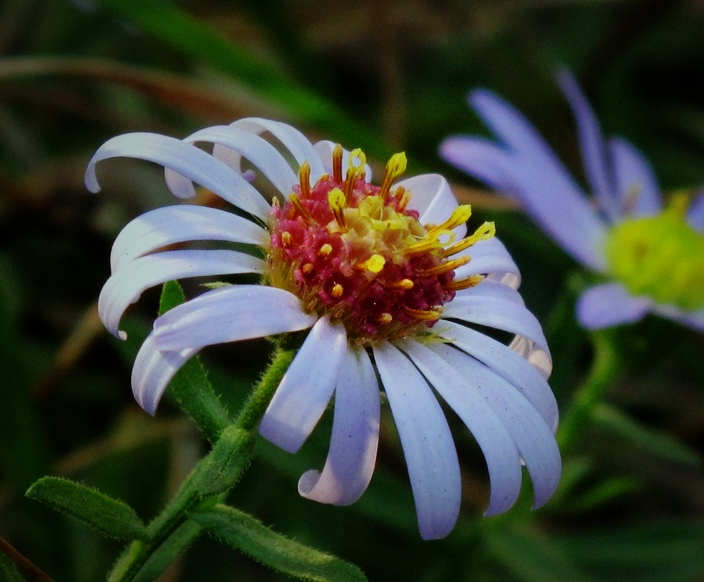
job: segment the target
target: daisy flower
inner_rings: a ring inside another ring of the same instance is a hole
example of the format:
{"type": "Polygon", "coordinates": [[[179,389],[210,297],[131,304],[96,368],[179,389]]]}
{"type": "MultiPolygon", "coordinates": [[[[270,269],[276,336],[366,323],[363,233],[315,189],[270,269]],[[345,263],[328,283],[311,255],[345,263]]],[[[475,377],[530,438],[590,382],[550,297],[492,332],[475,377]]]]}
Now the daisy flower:
{"type": "Polygon", "coordinates": [[[371,184],[371,171],[361,150],[347,151],[325,140],[314,145],[289,124],[249,117],[225,126],[208,127],[182,140],[157,134],[133,133],[112,138],[97,151],[86,170],[86,187],[98,192],[95,164],[110,157],[138,158],[164,165],[167,188],[178,198],[192,198],[196,182],[236,208],[239,213],[187,204],[157,208],[134,219],[117,237],[111,255],[112,274],[100,294],[99,315],[110,333],[125,338],[118,325],[125,310],[145,289],[175,279],[245,273],[258,274],[262,283],[221,286],[203,293],[160,316],[136,357],[132,379],[134,398],[152,415],[173,374],[204,346],[305,330],[309,331],[262,418],[259,431],[263,437],[292,454],[299,450],[334,397],[333,427],[328,457],[321,471],[308,471],[299,480],[300,495],[320,502],[345,505],[356,501],[367,488],[375,465],[380,419],[380,388],[385,390],[405,454],[422,538],[444,538],[456,523],[460,505],[460,470],[455,446],[436,391],[467,425],[485,454],[491,486],[488,515],[506,511],[518,498],[524,464],[533,482],[535,507],[545,504],[558,484],[562,464],[553,435],[557,422],[556,401],[546,381],[552,363],[541,327],[516,290],[520,281],[518,269],[488,222],[467,237],[470,207],[458,205],[445,179],[438,175],[422,175],[397,181],[407,166],[404,153],[391,157],[379,186],[371,184]],[[248,245],[255,250],[168,248],[192,240],[248,245]],[[253,186],[252,170],[279,193],[270,202],[253,186]],[[507,346],[485,332],[490,327],[514,338],[507,346]],[[213,144],[210,154],[195,143],[213,144]]]}
{"type": "Polygon", "coordinates": [[[446,160],[492,187],[517,198],[527,213],[570,255],[597,274],[601,281],[583,292],[577,303],[577,317],[583,328],[596,329],[638,321],[649,313],[655,313],[699,330],[704,330],[704,191],[693,197],[683,193],[674,194],[665,206],[653,170],[642,154],[630,142],[618,137],[605,139],[595,116],[573,76],[564,70],[558,74],[559,84],[571,107],[576,121],[582,158],[592,196],[586,194],[531,124],[514,108],[494,94],[484,89],[471,92],[469,103],[496,135],[499,143],[475,136],[457,136],[446,139],[441,146],[441,154],[446,160]]]}

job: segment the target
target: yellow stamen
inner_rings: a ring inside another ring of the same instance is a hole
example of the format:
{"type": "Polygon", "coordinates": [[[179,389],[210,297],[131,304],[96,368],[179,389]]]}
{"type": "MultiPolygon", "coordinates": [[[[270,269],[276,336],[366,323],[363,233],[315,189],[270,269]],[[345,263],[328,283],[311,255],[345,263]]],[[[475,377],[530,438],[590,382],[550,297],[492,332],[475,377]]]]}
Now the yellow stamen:
{"type": "Polygon", "coordinates": [[[310,166],[307,161],[301,164],[299,171],[299,179],[301,190],[301,195],[304,199],[310,197],[310,174],[311,170],[310,166]]]}
{"type": "Polygon", "coordinates": [[[394,197],[399,200],[398,205],[398,209],[401,213],[406,208],[411,199],[410,193],[402,186],[398,186],[394,192],[394,197]]]}
{"type": "Polygon", "coordinates": [[[332,289],[331,294],[334,298],[340,298],[342,295],[344,291],[343,286],[339,284],[335,284],[332,289]]]}
{"type": "Polygon", "coordinates": [[[378,254],[374,254],[366,261],[361,264],[365,269],[375,274],[380,272],[383,268],[387,260],[382,256],[378,254]]]}
{"type": "Polygon", "coordinates": [[[328,200],[329,206],[338,224],[341,228],[345,228],[346,224],[344,210],[346,206],[347,198],[340,188],[333,188],[328,194],[328,200]]]}
{"type": "Polygon", "coordinates": [[[282,246],[287,247],[291,246],[292,240],[292,236],[288,231],[284,231],[281,236],[281,238],[282,246]]]}
{"type": "Polygon", "coordinates": [[[471,217],[472,212],[471,205],[465,204],[457,207],[446,221],[439,225],[435,226],[430,229],[431,232],[444,231],[451,230],[464,223],[471,217]]]}
{"type": "Polygon", "coordinates": [[[381,184],[379,194],[384,201],[387,198],[391,185],[396,178],[400,176],[405,172],[407,165],[407,158],[403,151],[392,156],[386,164],[384,177],[381,184]]]}
{"type": "Polygon", "coordinates": [[[320,248],[318,252],[319,256],[329,256],[333,249],[331,245],[328,243],[324,243],[320,248]]]}
{"type": "Polygon", "coordinates": [[[313,270],[314,266],[312,263],[306,263],[302,268],[303,273],[306,274],[310,273],[313,270]]]}
{"type": "Polygon", "coordinates": [[[467,289],[475,286],[481,282],[484,278],[484,275],[473,275],[465,278],[455,280],[444,286],[449,291],[458,291],[463,289],[467,289]]]}
{"type": "Polygon", "coordinates": [[[362,177],[365,171],[366,157],[361,149],[358,148],[350,152],[348,159],[348,168],[345,181],[345,193],[347,196],[351,196],[355,181],[359,178],[362,177]]]}
{"type": "Polygon", "coordinates": [[[390,289],[403,289],[407,290],[413,288],[414,284],[412,280],[406,278],[398,281],[391,282],[385,281],[379,281],[383,286],[390,289]]]}
{"type": "Polygon", "coordinates": [[[333,178],[334,178],[336,182],[341,183],[343,179],[342,174],[342,167],[343,149],[341,145],[337,144],[334,149],[332,155],[333,178]]]}
{"type": "Polygon", "coordinates": [[[470,258],[466,256],[444,262],[434,267],[420,271],[418,271],[418,275],[426,277],[437,276],[450,272],[468,263],[470,258]]]}
{"type": "Polygon", "coordinates": [[[378,322],[383,325],[390,324],[393,319],[392,315],[389,313],[382,313],[378,318],[378,322]]]}
{"type": "Polygon", "coordinates": [[[310,213],[306,207],[302,203],[300,198],[295,194],[291,194],[289,198],[292,205],[304,219],[307,223],[314,223],[315,221],[310,213]]]}
{"type": "Polygon", "coordinates": [[[439,318],[441,313],[440,309],[434,309],[424,310],[411,308],[407,306],[404,306],[404,310],[411,316],[417,319],[424,321],[435,321],[439,318]]]}
{"type": "Polygon", "coordinates": [[[442,244],[438,241],[436,236],[430,236],[418,242],[403,249],[404,254],[408,255],[413,254],[423,253],[443,248],[442,247],[442,244]]]}
{"type": "Polygon", "coordinates": [[[485,222],[471,235],[462,240],[447,247],[441,252],[441,256],[444,258],[458,253],[472,246],[477,242],[481,240],[486,240],[493,237],[495,234],[495,224],[492,222],[485,222]]]}

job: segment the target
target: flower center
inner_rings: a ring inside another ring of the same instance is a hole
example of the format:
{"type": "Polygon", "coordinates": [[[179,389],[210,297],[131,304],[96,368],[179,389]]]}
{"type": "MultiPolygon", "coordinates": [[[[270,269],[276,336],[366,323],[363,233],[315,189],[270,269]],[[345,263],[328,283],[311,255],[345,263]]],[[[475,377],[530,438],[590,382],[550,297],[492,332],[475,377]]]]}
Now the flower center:
{"type": "Polygon", "coordinates": [[[608,237],[605,250],[612,274],[623,283],[632,294],[638,296],[648,296],[660,303],[673,305],[685,310],[692,310],[704,307],[704,234],[694,230],[686,221],[687,195],[675,195],[670,204],[661,214],[622,222],[613,228],[608,237]]]}
{"type": "Polygon", "coordinates": [[[366,182],[364,154],[359,149],[350,153],[346,174],[342,172],[342,148],[338,146],[333,153],[333,175],[323,175],[314,185],[310,184],[310,167],[304,163],[300,169],[300,183],[282,206],[274,202],[270,217],[269,274],[267,284],[288,290],[297,295],[310,313],[329,314],[332,320],[344,322],[350,341],[365,346],[379,341],[427,334],[440,316],[443,304],[453,299],[456,291],[479,284],[482,275],[456,279],[454,270],[471,260],[468,256],[451,258],[479,241],[494,236],[494,223],[484,223],[473,235],[456,242],[453,229],[467,221],[471,214],[470,205],[459,206],[442,225],[421,225],[417,211],[406,208],[412,194],[399,185],[392,191],[393,181],[405,171],[406,158],[403,153],[394,155],[388,162],[381,187],[366,182]]]}

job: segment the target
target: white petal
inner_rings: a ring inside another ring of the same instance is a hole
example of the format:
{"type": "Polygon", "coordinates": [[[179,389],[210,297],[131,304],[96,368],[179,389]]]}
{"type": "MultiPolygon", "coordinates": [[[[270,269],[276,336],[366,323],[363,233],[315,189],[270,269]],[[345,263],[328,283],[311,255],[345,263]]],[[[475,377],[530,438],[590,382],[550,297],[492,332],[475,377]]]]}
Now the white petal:
{"type": "Polygon", "coordinates": [[[521,462],[517,448],[507,429],[493,410],[471,384],[469,379],[465,378],[447,362],[445,358],[426,346],[414,341],[406,340],[401,345],[413,362],[443,398],[469,428],[485,456],[491,484],[490,504],[486,514],[493,515],[506,511],[514,504],[520,492],[521,480],[521,462]]]}
{"type": "Polygon", "coordinates": [[[385,388],[406,460],[417,512],[420,534],[423,539],[439,539],[447,536],[454,526],[459,513],[461,497],[461,482],[456,449],[444,413],[427,383],[405,355],[389,343],[374,346],[374,356],[381,380],[385,388]]]}
{"type": "Polygon", "coordinates": [[[262,118],[249,117],[240,119],[232,123],[231,127],[242,129],[257,135],[267,132],[279,140],[294,158],[298,166],[307,161],[311,168],[311,178],[314,183],[325,171],[322,163],[312,144],[299,130],[285,123],[262,118]]]}
{"type": "Polygon", "coordinates": [[[542,416],[546,423],[553,431],[556,429],[559,415],[555,396],[543,375],[525,359],[507,346],[484,334],[468,327],[449,321],[443,320],[435,326],[434,330],[442,337],[481,362],[496,373],[504,378],[525,396],[542,416]]]}
{"type": "Polygon", "coordinates": [[[298,298],[289,292],[276,288],[257,285],[237,285],[214,289],[172,309],[156,320],[154,324],[155,343],[160,350],[169,351],[203,347],[209,345],[263,337],[276,334],[302,330],[311,327],[318,317],[304,312],[298,298]]]}
{"type": "Polygon", "coordinates": [[[298,177],[289,164],[279,151],[264,139],[244,129],[231,126],[217,126],[203,129],[192,134],[183,140],[189,143],[204,141],[216,144],[213,150],[213,156],[229,165],[239,172],[241,157],[245,158],[253,165],[284,195],[290,194],[294,185],[298,183],[298,177]]]}
{"type": "Polygon", "coordinates": [[[316,322],[284,376],[262,419],[259,429],[261,435],[274,444],[291,453],[297,452],[310,434],[328,405],[340,373],[340,368],[347,350],[347,336],[343,325],[330,323],[328,316],[324,316],[316,322]]]}
{"type": "Polygon", "coordinates": [[[111,268],[113,273],[123,265],[158,249],[172,244],[196,240],[216,240],[258,245],[265,244],[268,237],[267,232],[257,224],[229,212],[206,207],[190,205],[179,205],[158,208],[141,215],[126,225],[118,235],[113,245],[111,255],[111,268]]]}
{"type": "Polygon", "coordinates": [[[643,318],[652,306],[652,301],[644,297],[632,297],[620,283],[607,283],[587,289],[579,298],[577,304],[577,316],[581,325],[588,329],[599,329],[616,325],[635,322],[643,318]]]}
{"type": "Polygon", "coordinates": [[[625,140],[618,138],[611,138],[608,145],[611,153],[615,178],[624,214],[631,216],[646,216],[655,215],[660,212],[662,205],[658,183],[652,168],[643,155],[631,144],[625,140]]]}
{"type": "Polygon", "coordinates": [[[240,252],[225,250],[183,250],[181,251],[166,251],[142,257],[128,263],[111,275],[101,290],[98,306],[100,317],[109,332],[124,339],[126,335],[118,330],[119,322],[128,306],[138,300],[144,290],[169,281],[192,277],[245,273],[264,273],[267,264],[260,259],[240,252]]]}
{"type": "MultiPolygon", "coordinates": [[[[332,175],[333,171],[332,164],[332,153],[337,144],[328,140],[322,140],[315,143],[314,148],[323,164],[324,169],[324,173],[332,175]]],[[[344,148],[343,147],[342,168],[342,175],[344,180],[348,168],[350,151],[344,148]]],[[[365,163],[365,174],[367,182],[371,182],[372,178],[372,167],[365,163]]]]}
{"type": "Polygon", "coordinates": [[[533,482],[534,498],[534,509],[543,506],[555,491],[559,483],[561,468],[560,454],[552,431],[528,400],[501,377],[466,354],[443,344],[432,344],[429,348],[443,359],[465,382],[464,387],[453,385],[442,386],[444,391],[457,392],[456,398],[466,399],[465,390],[476,391],[479,396],[483,398],[502,423],[509,434],[527,468],[533,482]]]}
{"type": "MultiPolygon", "coordinates": [[[[423,174],[399,181],[396,185],[404,188],[412,195],[407,207],[420,213],[419,221],[423,224],[433,224],[438,225],[447,220],[458,206],[458,202],[445,178],[437,174],[423,174]]],[[[463,238],[466,234],[467,228],[465,223],[454,229],[458,239],[463,238]]]]}
{"type": "Polygon", "coordinates": [[[197,350],[189,349],[176,352],[161,352],[154,345],[153,334],[150,334],[143,343],[136,357],[132,373],[132,386],[134,397],[139,405],[150,414],[154,415],[160,400],[170,381],[178,370],[193,356],[197,353],[197,350]]]}
{"type": "Polygon", "coordinates": [[[149,133],[131,133],[114,137],[103,144],[94,155],[88,165],[85,176],[85,182],[88,189],[94,193],[100,190],[95,172],[95,166],[99,161],[116,157],[128,157],[152,161],[174,171],[169,175],[178,179],[167,179],[167,184],[174,195],[180,198],[190,198],[196,194],[192,182],[196,182],[237,207],[263,220],[267,218],[270,208],[260,193],[239,174],[221,162],[197,147],[174,138],[162,135],[149,133]]]}
{"type": "Polygon", "coordinates": [[[477,242],[472,246],[455,255],[455,259],[465,256],[471,257],[470,262],[455,270],[455,280],[470,276],[482,274],[487,275],[487,279],[493,280],[517,289],[520,285],[521,276],[518,268],[503,244],[495,235],[489,239],[477,242]]]}
{"type": "Polygon", "coordinates": [[[341,367],[335,391],[335,404],[332,433],[329,451],[322,473],[311,469],[299,479],[298,490],[302,496],[319,502],[343,505],[354,503],[365,491],[371,479],[375,465],[379,434],[380,412],[379,388],[373,367],[364,348],[355,348],[347,351],[341,367]]]}

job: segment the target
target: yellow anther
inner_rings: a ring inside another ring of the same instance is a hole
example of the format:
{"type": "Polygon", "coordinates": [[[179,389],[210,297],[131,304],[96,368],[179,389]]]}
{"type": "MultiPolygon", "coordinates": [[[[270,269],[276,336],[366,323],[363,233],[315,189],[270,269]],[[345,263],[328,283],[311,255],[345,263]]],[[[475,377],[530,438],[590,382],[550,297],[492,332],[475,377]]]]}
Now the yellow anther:
{"type": "Polygon", "coordinates": [[[341,188],[333,188],[328,194],[328,200],[329,206],[338,224],[342,228],[346,227],[346,223],[344,214],[344,210],[346,206],[347,199],[341,188]]]}
{"type": "Polygon", "coordinates": [[[413,317],[422,321],[435,321],[439,318],[441,313],[440,309],[430,309],[426,310],[418,309],[411,308],[407,306],[404,306],[404,309],[407,314],[413,317]]]}
{"type": "Polygon", "coordinates": [[[302,266],[302,270],[304,274],[308,274],[309,273],[313,270],[314,266],[312,263],[307,263],[302,266]]]}
{"type": "Polygon", "coordinates": [[[361,264],[365,269],[373,273],[379,273],[383,269],[386,262],[386,259],[382,256],[378,254],[374,254],[366,261],[361,264]]]}
{"type": "Polygon", "coordinates": [[[463,289],[467,289],[475,286],[481,282],[485,278],[484,275],[473,275],[465,278],[455,280],[444,286],[449,291],[458,291],[463,289]]]}
{"type": "Polygon", "coordinates": [[[419,276],[429,277],[438,276],[454,270],[466,264],[471,260],[466,256],[447,261],[433,267],[418,272],[419,276]]]}
{"type": "Polygon", "coordinates": [[[342,167],[343,149],[341,145],[337,144],[333,150],[332,158],[333,177],[337,183],[342,183],[343,179],[342,174],[342,167]]]}
{"type": "Polygon", "coordinates": [[[331,291],[331,295],[335,298],[340,298],[342,295],[344,291],[343,286],[340,284],[335,284],[332,289],[331,291]]]}
{"type": "Polygon", "coordinates": [[[284,231],[281,236],[281,238],[282,246],[287,247],[291,246],[292,240],[292,236],[288,231],[284,231]]]}
{"type": "Polygon", "coordinates": [[[304,219],[307,223],[314,223],[315,221],[312,216],[308,210],[304,205],[299,197],[295,194],[291,194],[289,198],[292,205],[296,210],[304,219]]]}
{"type": "Polygon", "coordinates": [[[366,157],[361,149],[358,148],[350,152],[348,159],[348,168],[345,181],[345,192],[347,196],[351,196],[355,181],[359,178],[363,176],[365,171],[366,157]]]}
{"type": "Polygon", "coordinates": [[[393,155],[386,164],[384,177],[381,184],[379,194],[384,200],[387,198],[392,182],[406,171],[407,163],[407,159],[405,153],[401,152],[393,155]]]}
{"type": "Polygon", "coordinates": [[[324,243],[320,248],[318,252],[319,256],[328,256],[332,252],[333,248],[329,243],[324,243]]]}
{"type": "Polygon", "coordinates": [[[389,313],[382,313],[378,318],[378,322],[383,325],[390,324],[393,319],[392,315],[389,313]]]}
{"type": "Polygon", "coordinates": [[[299,179],[301,191],[301,195],[304,199],[310,197],[310,174],[311,170],[310,166],[307,162],[303,162],[299,169],[299,179]]]}
{"type": "Polygon", "coordinates": [[[466,222],[471,216],[472,212],[471,205],[465,204],[457,207],[446,221],[439,225],[432,227],[431,232],[434,232],[451,230],[466,222]]]}
{"type": "Polygon", "coordinates": [[[486,240],[493,237],[495,234],[495,226],[493,222],[485,222],[471,235],[447,247],[441,252],[441,256],[444,258],[454,255],[472,246],[477,242],[481,240],[486,240]]]}
{"type": "Polygon", "coordinates": [[[379,281],[385,288],[394,289],[400,289],[407,290],[413,288],[414,284],[412,280],[405,278],[400,280],[391,282],[387,281],[379,281]]]}

